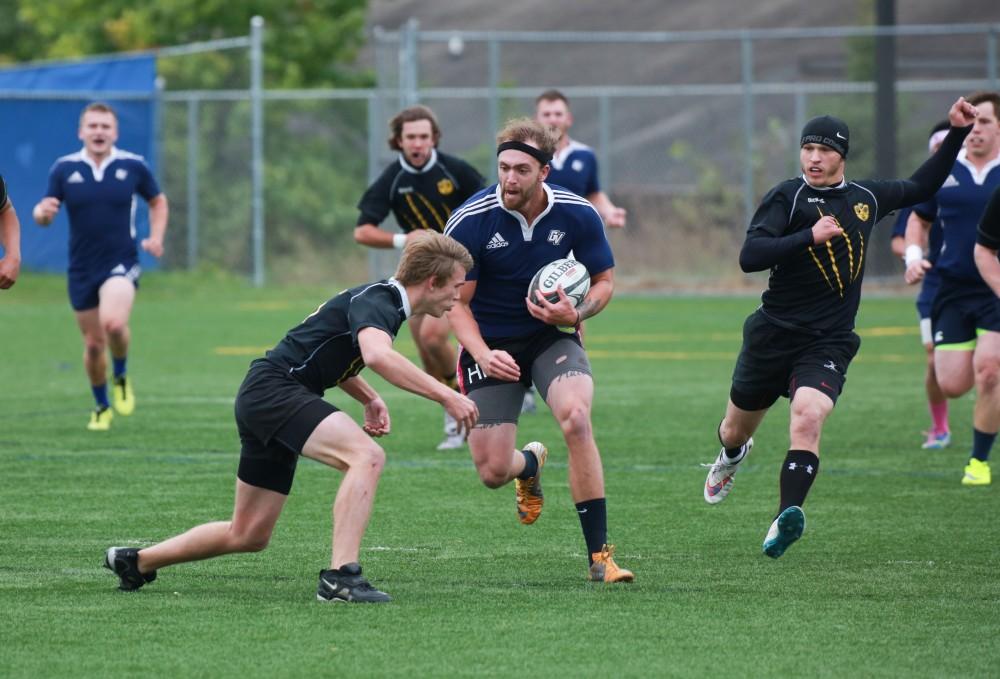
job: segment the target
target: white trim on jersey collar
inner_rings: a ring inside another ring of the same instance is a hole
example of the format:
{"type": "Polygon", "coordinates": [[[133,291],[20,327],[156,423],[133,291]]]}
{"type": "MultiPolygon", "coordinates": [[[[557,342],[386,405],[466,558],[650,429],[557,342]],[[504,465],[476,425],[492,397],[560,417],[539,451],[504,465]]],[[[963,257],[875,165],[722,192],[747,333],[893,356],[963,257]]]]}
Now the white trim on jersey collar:
{"type": "Polygon", "coordinates": [[[393,277],[390,277],[387,282],[396,287],[400,294],[403,306],[404,318],[407,319],[412,315],[412,310],[407,293],[403,285],[398,280],[393,277]]]}
{"type": "Polygon", "coordinates": [[[568,144],[561,150],[556,152],[553,156],[550,163],[554,170],[562,170],[565,163],[571,153],[578,150],[590,150],[589,146],[570,138],[568,144]]]}
{"type": "Polygon", "coordinates": [[[405,155],[401,152],[399,154],[399,161],[403,169],[408,172],[414,174],[422,174],[427,172],[435,166],[438,159],[438,155],[436,148],[432,148],[431,154],[429,160],[420,168],[415,168],[406,161],[405,155]]]}
{"type": "Polygon", "coordinates": [[[989,172],[1000,164],[1000,154],[985,165],[982,170],[978,170],[972,162],[968,160],[967,149],[963,147],[960,151],[956,159],[961,164],[967,168],[975,183],[980,186],[983,185],[989,172]]]}
{"type": "Polygon", "coordinates": [[[845,176],[842,180],[839,184],[833,186],[819,187],[814,186],[809,183],[804,173],[801,176],[801,178],[806,185],[813,190],[822,191],[838,189],[845,188],[848,184],[845,176]]]}
{"type": "Polygon", "coordinates": [[[549,185],[543,182],[541,185],[547,196],[548,203],[546,207],[536,218],[531,224],[528,224],[524,216],[520,212],[507,209],[503,203],[501,186],[498,182],[496,186],[495,192],[498,203],[498,207],[512,216],[517,220],[521,227],[523,240],[527,242],[531,241],[532,231],[533,227],[539,223],[551,210],[554,204],[555,200],[553,192],[549,185]]]}
{"type": "Polygon", "coordinates": [[[116,146],[112,146],[103,166],[99,166],[88,154],[85,146],[80,152],[80,159],[92,169],[93,177],[96,182],[101,182],[105,171],[113,161],[120,157],[120,153],[116,146]]]}

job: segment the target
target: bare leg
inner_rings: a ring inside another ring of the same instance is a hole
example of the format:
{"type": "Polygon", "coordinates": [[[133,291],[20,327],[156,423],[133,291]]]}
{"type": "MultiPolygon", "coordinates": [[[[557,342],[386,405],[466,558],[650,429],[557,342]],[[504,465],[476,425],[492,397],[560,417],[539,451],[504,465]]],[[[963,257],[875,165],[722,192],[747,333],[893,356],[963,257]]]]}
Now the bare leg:
{"type": "Polygon", "coordinates": [[[186,532],[139,552],[139,571],[145,573],[174,564],[206,559],[230,553],[262,551],[267,545],[273,529],[288,496],[273,491],[249,485],[237,479],[234,512],[231,520],[202,524],[186,532]]]}
{"type": "Polygon", "coordinates": [[[767,413],[768,409],[749,411],[738,408],[732,401],[728,399],[725,416],[719,426],[718,435],[723,447],[732,449],[743,445],[755,432],[767,413]]]}
{"type": "Polygon", "coordinates": [[[562,430],[568,451],[569,483],[573,500],[577,503],[605,496],[603,469],[601,458],[594,436],[591,421],[591,413],[593,394],[593,379],[585,373],[559,375],[550,385],[547,394],[547,402],[562,430]]]}
{"type": "Polygon", "coordinates": [[[1000,333],[986,332],[978,338],[973,360],[977,396],[974,408],[974,428],[982,432],[991,434],[1000,430],[1000,333]]]}
{"type": "Polygon", "coordinates": [[[107,340],[105,332],[100,323],[99,308],[76,312],[76,319],[82,335],[84,346],[83,362],[91,386],[98,386],[107,383],[107,361],[106,356],[107,340]]]}
{"type": "Polygon", "coordinates": [[[319,424],[305,443],[301,454],[345,472],[333,504],[333,527],[331,569],[337,569],[346,563],[358,562],[361,542],[369,521],[377,486],[385,461],[385,454],[379,445],[373,440],[346,414],[339,412],[330,415],[319,424]]]}
{"type": "Polygon", "coordinates": [[[115,276],[107,280],[101,287],[99,293],[100,302],[99,307],[100,323],[106,335],[112,356],[116,358],[123,358],[127,356],[130,340],[129,320],[135,296],[135,285],[123,276],[115,276]]]}
{"type": "Polygon", "coordinates": [[[498,488],[508,483],[524,470],[524,458],[516,446],[517,426],[511,422],[492,425],[477,425],[469,435],[469,446],[473,461],[483,484],[490,488],[498,488]]]}

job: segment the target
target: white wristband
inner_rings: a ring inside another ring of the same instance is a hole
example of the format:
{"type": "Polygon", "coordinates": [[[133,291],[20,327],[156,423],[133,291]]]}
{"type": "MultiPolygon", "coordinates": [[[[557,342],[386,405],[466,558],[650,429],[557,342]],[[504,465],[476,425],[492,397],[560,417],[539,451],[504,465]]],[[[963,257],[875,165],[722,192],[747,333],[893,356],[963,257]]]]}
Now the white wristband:
{"type": "Polygon", "coordinates": [[[394,248],[402,250],[405,246],[407,241],[407,235],[403,233],[398,233],[393,235],[392,243],[394,248]]]}
{"type": "Polygon", "coordinates": [[[912,244],[906,247],[904,255],[904,262],[907,268],[914,263],[924,259],[924,254],[922,248],[918,245],[912,244]]]}

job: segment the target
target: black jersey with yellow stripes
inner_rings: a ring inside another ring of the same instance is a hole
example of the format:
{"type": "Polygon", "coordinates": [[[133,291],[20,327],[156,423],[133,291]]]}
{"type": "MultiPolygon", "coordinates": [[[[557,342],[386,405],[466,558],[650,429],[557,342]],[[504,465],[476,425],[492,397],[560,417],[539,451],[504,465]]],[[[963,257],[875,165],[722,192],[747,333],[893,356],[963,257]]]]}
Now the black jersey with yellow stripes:
{"type": "Polygon", "coordinates": [[[748,239],[754,237],[756,229],[774,237],[790,236],[811,229],[822,216],[830,215],[844,231],[823,245],[814,245],[810,237],[803,235],[802,245],[771,268],[768,286],[762,297],[762,310],[766,316],[780,325],[822,333],[829,330],[852,330],[859,303],[865,264],[870,252],[872,229],[881,218],[905,205],[906,180],[879,181],[875,180],[845,181],[834,187],[813,188],[801,176],[779,184],[766,195],[754,215],[747,233],[748,239]]]}
{"type": "Polygon", "coordinates": [[[396,279],[391,278],[342,291],[320,306],[297,326],[291,329],[273,349],[267,352],[265,360],[285,371],[309,390],[319,395],[325,391],[358,374],[365,366],[357,339],[358,332],[365,327],[379,328],[394,338],[412,311],[404,288],[396,279]]]}
{"type": "Polygon", "coordinates": [[[366,190],[358,205],[360,212],[357,224],[380,224],[392,212],[400,228],[405,232],[423,229],[443,232],[446,223],[454,210],[484,186],[484,179],[471,165],[456,157],[434,150],[428,162],[418,169],[408,164],[402,156],[386,168],[377,180],[366,190]]]}

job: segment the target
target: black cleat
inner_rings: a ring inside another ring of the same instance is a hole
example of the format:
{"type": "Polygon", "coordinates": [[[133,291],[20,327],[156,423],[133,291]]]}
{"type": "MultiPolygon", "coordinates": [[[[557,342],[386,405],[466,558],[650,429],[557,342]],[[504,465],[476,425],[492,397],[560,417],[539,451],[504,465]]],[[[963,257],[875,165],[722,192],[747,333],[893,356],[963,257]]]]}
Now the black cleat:
{"type": "Polygon", "coordinates": [[[137,590],[147,583],[154,581],[157,575],[156,571],[144,574],[138,570],[138,548],[112,547],[106,551],[104,566],[115,573],[119,578],[119,589],[123,591],[133,591],[137,590]]]}
{"type": "Polygon", "coordinates": [[[380,603],[391,601],[391,597],[387,594],[374,588],[362,574],[362,569],[358,563],[350,563],[342,566],[338,569],[320,571],[319,583],[316,600],[330,602],[380,603]]]}

